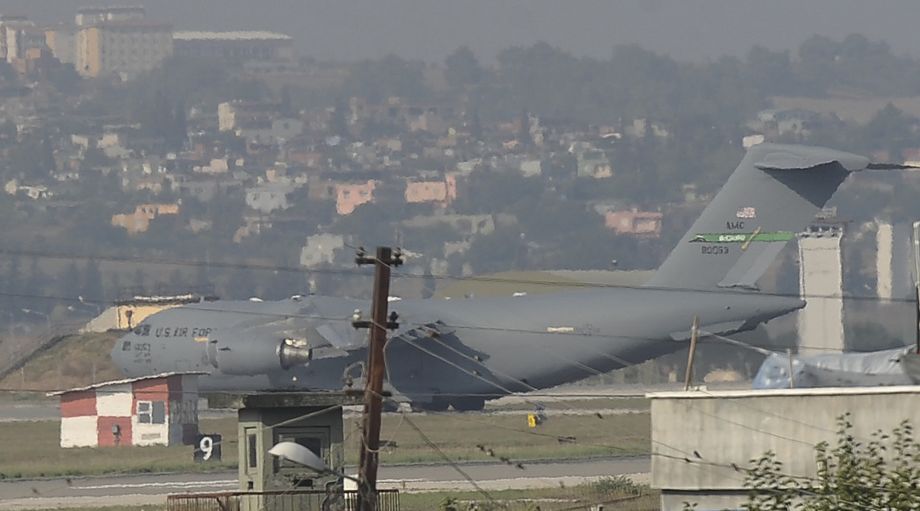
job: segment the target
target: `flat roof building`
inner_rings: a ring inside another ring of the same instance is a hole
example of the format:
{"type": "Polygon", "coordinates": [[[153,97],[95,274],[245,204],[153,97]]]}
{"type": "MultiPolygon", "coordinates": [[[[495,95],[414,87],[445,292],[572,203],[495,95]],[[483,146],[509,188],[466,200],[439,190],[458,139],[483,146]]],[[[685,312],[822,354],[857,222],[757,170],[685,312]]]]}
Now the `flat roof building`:
{"type": "Polygon", "coordinates": [[[878,430],[889,434],[905,420],[914,425],[920,424],[920,386],[892,386],[884,387],[824,388],[733,391],[694,390],[682,392],[661,392],[646,394],[651,402],[651,487],[661,489],[661,509],[682,509],[685,502],[698,505],[697,510],[741,509],[748,497],[749,489],[745,484],[746,470],[770,450],[782,464],[782,473],[799,481],[816,479],[821,468],[816,461],[816,447],[824,441],[835,446],[838,440],[838,419],[846,414],[853,428],[847,433],[867,443],[878,430]]]}
{"type": "Polygon", "coordinates": [[[88,26],[104,22],[119,21],[132,21],[143,20],[146,14],[143,6],[109,6],[85,7],[78,9],[75,19],[76,26],[88,26]]]}
{"type": "Polygon", "coordinates": [[[75,58],[77,71],[82,75],[88,77],[98,77],[116,73],[124,80],[131,79],[144,72],[152,70],[173,53],[172,29],[171,25],[140,20],[129,20],[125,21],[108,21],[80,27],[76,36],[76,53],[75,58]]]}
{"type": "Polygon", "coordinates": [[[175,55],[186,57],[216,59],[228,61],[288,61],[294,59],[293,39],[289,35],[264,31],[227,31],[223,32],[201,31],[177,31],[173,36],[175,55]]]}

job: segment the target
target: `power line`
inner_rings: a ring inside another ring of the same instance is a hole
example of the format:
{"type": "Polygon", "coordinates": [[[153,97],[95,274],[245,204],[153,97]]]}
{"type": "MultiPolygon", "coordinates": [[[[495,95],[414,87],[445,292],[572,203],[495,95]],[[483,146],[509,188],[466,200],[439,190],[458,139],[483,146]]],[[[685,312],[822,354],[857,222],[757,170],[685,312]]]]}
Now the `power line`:
{"type": "Polygon", "coordinates": [[[468,474],[454,461],[444,453],[442,449],[427,436],[422,429],[403,412],[406,423],[416,431],[426,444],[434,450],[463,477],[481,494],[491,502],[496,503],[495,499],[485,490],[468,474]]]}
{"type": "MultiPolygon", "coordinates": [[[[454,324],[444,323],[446,327],[461,329],[554,336],[561,335],[590,338],[596,338],[612,340],[625,338],[643,341],[683,344],[678,341],[667,339],[637,336],[608,335],[589,332],[571,332],[563,334],[541,330],[501,327],[484,326],[472,324],[454,324]]],[[[220,302],[195,302],[182,305],[186,308],[206,312],[210,312],[283,318],[297,318],[311,320],[350,322],[350,314],[342,317],[300,313],[291,311],[285,312],[276,312],[265,310],[247,310],[223,307],[205,306],[203,304],[220,302]]],[[[59,295],[44,295],[0,292],[0,296],[47,300],[66,301],[78,303],[90,303],[104,305],[109,303],[105,301],[85,299],[81,297],[71,297],[59,295]]],[[[403,322],[403,324],[418,327],[426,327],[429,323],[421,322],[403,322]]],[[[806,347],[816,349],[834,350],[831,348],[802,345],[796,345],[800,347],[806,347]]],[[[254,302],[269,304],[274,302],[254,302]]],[[[634,365],[627,361],[623,361],[628,365],[634,365]]],[[[243,302],[246,300],[237,300],[243,302]]]]}
{"type": "MultiPolygon", "coordinates": [[[[731,288],[699,289],[679,287],[580,282],[576,281],[564,282],[556,280],[511,278],[503,277],[420,274],[397,271],[392,272],[398,276],[411,279],[428,279],[490,283],[521,284],[561,288],[604,289],[627,289],[653,291],[666,291],[690,293],[731,294],[747,296],[764,296],[813,299],[832,299],[897,303],[915,303],[914,298],[910,297],[884,299],[879,297],[870,295],[837,294],[808,294],[755,291],[731,288]]],[[[348,276],[366,276],[370,274],[359,269],[313,268],[251,263],[237,263],[226,261],[202,261],[133,256],[69,254],[17,249],[0,249],[0,255],[71,260],[89,260],[154,264],[177,266],[301,273],[308,274],[326,274],[348,276]]]]}
{"type": "MultiPolygon", "coordinates": [[[[711,466],[730,469],[736,472],[752,473],[755,469],[732,463],[718,463],[705,460],[699,452],[690,453],[664,443],[652,440],[652,443],[680,452],[684,456],[676,456],[654,451],[650,455],[684,462],[688,464],[700,466],[711,466]]],[[[551,435],[505,427],[501,425],[489,424],[489,426],[523,434],[539,436],[545,436],[559,439],[555,435],[551,435]]],[[[799,476],[782,473],[781,475],[793,480],[801,480],[819,482],[825,482],[817,477],[799,476]]],[[[619,446],[586,442],[577,442],[583,445],[587,445],[616,450],[623,450],[619,446]]],[[[461,414],[453,414],[451,418],[484,424],[461,414]]],[[[801,487],[797,487],[793,489],[807,495],[818,496],[817,494],[801,487]]],[[[782,490],[766,488],[753,488],[754,491],[777,492],[782,490]]],[[[818,445],[800,441],[799,442],[815,448],[818,445]]],[[[746,480],[737,478],[731,478],[736,480],[746,484],[746,480]]],[[[767,434],[771,433],[761,430],[755,430],[767,434]]],[[[727,420],[718,416],[713,416],[718,419],[727,420]]],[[[853,487],[862,486],[853,484],[853,487]]],[[[780,438],[791,440],[785,437],[780,438]]]]}

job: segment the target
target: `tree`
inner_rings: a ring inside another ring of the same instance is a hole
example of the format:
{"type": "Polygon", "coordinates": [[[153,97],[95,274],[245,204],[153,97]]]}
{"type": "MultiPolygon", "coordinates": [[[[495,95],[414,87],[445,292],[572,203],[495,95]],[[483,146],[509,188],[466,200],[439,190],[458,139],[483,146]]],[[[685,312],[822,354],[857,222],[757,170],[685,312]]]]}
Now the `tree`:
{"type": "Polygon", "coordinates": [[[145,285],[146,281],[146,276],[144,272],[141,268],[137,268],[134,275],[132,284],[133,288],[133,293],[138,295],[142,295],[146,289],[145,285]]]}
{"type": "MultiPolygon", "coordinates": [[[[27,294],[35,296],[40,296],[43,294],[47,277],[43,273],[38,263],[38,257],[31,257],[29,274],[26,280],[25,289],[27,294]]],[[[25,300],[29,304],[28,308],[34,309],[45,306],[45,303],[38,304],[38,300],[25,300]]]]}
{"type": "Polygon", "coordinates": [[[185,105],[184,101],[180,99],[176,104],[172,118],[172,128],[167,135],[167,140],[171,147],[176,150],[180,150],[185,144],[188,137],[187,118],[185,105]]]}
{"type": "Polygon", "coordinates": [[[756,44],[747,53],[747,77],[751,84],[766,95],[796,94],[796,84],[792,82],[794,75],[792,71],[792,63],[788,51],[772,51],[756,44]]]}
{"type": "Polygon", "coordinates": [[[469,129],[472,139],[478,141],[482,139],[483,131],[478,107],[473,107],[469,113],[469,129]]]}
{"type": "Polygon", "coordinates": [[[117,272],[112,272],[109,277],[109,292],[108,296],[113,300],[119,300],[123,298],[122,294],[122,290],[121,279],[117,272]]]}
{"type": "Polygon", "coordinates": [[[390,54],[379,60],[366,60],[353,65],[342,86],[347,95],[367,98],[371,102],[378,103],[392,96],[407,98],[413,100],[421,99],[429,93],[425,83],[424,75],[425,63],[417,61],[407,61],[395,55],[390,54]]]}
{"type": "Polygon", "coordinates": [[[858,140],[853,142],[858,144],[865,150],[884,149],[889,152],[889,158],[898,159],[902,150],[915,144],[914,128],[918,123],[917,119],[907,114],[889,102],[873,116],[871,120],[859,130],[858,140]]]}
{"type": "Polygon", "coordinates": [[[873,434],[868,442],[862,442],[853,434],[850,413],[838,418],[837,442],[833,449],[826,441],[815,446],[817,469],[817,478],[794,477],[783,472],[783,466],[772,451],[754,461],[745,478],[745,487],[749,489],[749,498],[743,509],[750,511],[794,510],[809,511],[823,511],[841,509],[881,509],[895,511],[920,509],[920,494],[916,490],[916,481],[920,480],[920,444],[913,439],[913,427],[905,420],[888,435],[880,431],[873,434]]]}
{"type": "Polygon", "coordinates": [[[461,88],[465,86],[478,84],[483,77],[484,71],[480,65],[474,53],[466,46],[461,46],[445,58],[445,78],[451,87],[461,88]]]}
{"type": "Polygon", "coordinates": [[[347,106],[342,98],[338,97],[335,101],[329,128],[331,132],[344,139],[348,139],[350,135],[346,119],[346,112],[347,106]]]}
{"type": "Polygon", "coordinates": [[[180,269],[176,268],[170,273],[169,284],[169,292],[172,294],[182,294],[188,292],[188,282],[180,269]]]}
{"type": "Polygon", "coordinates": [[[62,295],[67,299],[74,299],[81,294],[82,290],[81,288],[82,278],[80,270],[75,261],[72,261],[68,267],[64,275],[62,285],[62,295]]]}
{"type": "Polygon", "coordinates": [[[200,294],[208,294],[214,292],[214,288],[211,282],[211,278],[209,275],[208,266],[205,264],[200,264],[196,266],[195,277],[193,291],[200,294]]]}
{"type": "Polygon", "coordinates": [[[94,259],[90,259],[87,264],[83,277],[83,287],[81,296],[85,299],[89,301],[99,302],[104,300],[104,293],[102,277],[98,264],[94,259]]]}

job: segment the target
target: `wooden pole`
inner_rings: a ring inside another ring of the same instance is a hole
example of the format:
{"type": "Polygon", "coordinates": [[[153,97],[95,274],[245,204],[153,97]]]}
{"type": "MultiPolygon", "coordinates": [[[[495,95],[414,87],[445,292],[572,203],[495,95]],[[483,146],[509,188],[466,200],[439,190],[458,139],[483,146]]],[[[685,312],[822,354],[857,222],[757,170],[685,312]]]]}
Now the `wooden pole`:
{"type": "Polygon", "coordinates": [[[388,247],[378,247],[375,260],[375,275],[372,305],[372,322],[370,329],[365,387],[363,423],[363,444],[360,453],[358,511],[377,511],[376,489],[381,421],[383,381],[386,370],[385,366],[384,349],[387,338],[389,285],[390,281],[390,266],[392,262],[392,250],[388,247]]]}
{"type": "Polygon", "coordinates": [[[685,386],[684,390],[687,391],[690,389],[691,382],[693,375],[693,367],[699,331],[699,318],[695,315],[692,322],[691,333],[690,346],[688,354],[688,361],[685,376],[685,386]]]}
{"type": "Polygon", "coordinates": [[[790,388],[795,388],[794,371],[794,367],[791,348],[787,349],[787,353],[789,376],[789,382],[790,388]]]}

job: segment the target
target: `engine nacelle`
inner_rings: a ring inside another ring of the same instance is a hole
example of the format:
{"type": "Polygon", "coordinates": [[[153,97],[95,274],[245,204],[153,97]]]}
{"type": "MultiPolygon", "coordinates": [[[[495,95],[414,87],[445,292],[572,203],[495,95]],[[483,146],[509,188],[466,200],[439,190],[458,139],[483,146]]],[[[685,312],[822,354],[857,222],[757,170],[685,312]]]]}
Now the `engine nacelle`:
{"type": "Polygon", "coordinates": [[[225,374],[242,375],[264,374],[279,370],[286,370],[294,367],[307,365],[312,358],[312,350],[306,340],[289,338],[268,340],[255,335],[245,337],[233,334],[223,333],[208,341],[208,359],[211,364],[225,374]]]}

